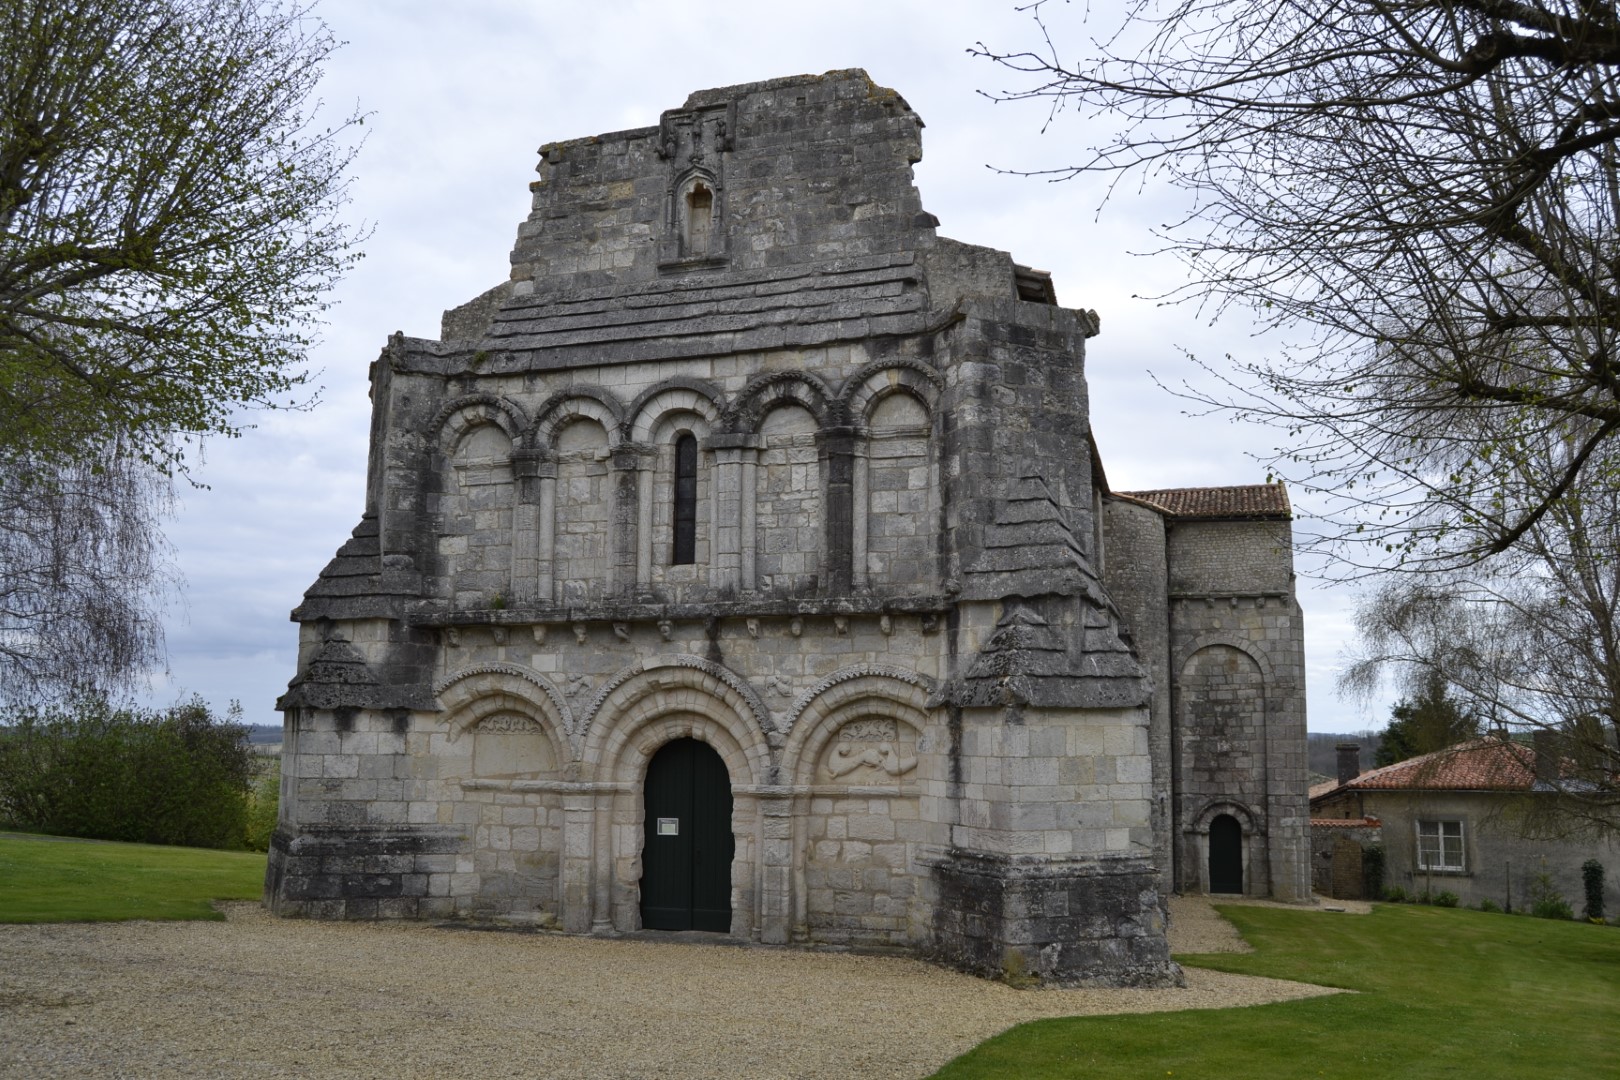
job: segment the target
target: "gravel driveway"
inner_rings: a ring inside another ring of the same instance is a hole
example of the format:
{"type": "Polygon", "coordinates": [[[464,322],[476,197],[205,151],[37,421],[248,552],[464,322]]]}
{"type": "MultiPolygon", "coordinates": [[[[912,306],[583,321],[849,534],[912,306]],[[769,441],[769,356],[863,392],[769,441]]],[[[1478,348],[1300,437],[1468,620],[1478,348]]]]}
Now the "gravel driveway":
{"type": "MultiPolygon", "coordinates": [[[[1326,988],[1188,969],[1186,990],[1019,991],[906,959],[777,949],[474,931],[405,923],[330,923],[273,919],[253,904],[234,904],[222,923],[59,924],[0,927],[0,1077],[401,1077],[783,1078],[922,1077],[987,1037],[1019,1022],[1051,1016],[1228,1007],[1330,993],[1326,988]]],[[[1172,940],[1177,951],[1242,948],[1235,932],[1198,901],[1176,900],[1172,940]]]]}

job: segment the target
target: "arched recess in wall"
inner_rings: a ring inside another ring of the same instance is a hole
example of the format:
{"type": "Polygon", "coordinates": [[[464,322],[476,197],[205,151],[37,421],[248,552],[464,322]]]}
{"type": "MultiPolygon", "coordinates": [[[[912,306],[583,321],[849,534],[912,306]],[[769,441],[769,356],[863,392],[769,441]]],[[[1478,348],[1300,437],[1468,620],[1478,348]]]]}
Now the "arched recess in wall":
{"type": "Polygon", "coordinates": [[[783,755],[785,775],[791,776],[797,791],[794,819],[794,923],[797,936],[849,945],[907,945],[912,928],[928,925],[926,915],[917,906],[924,890],[909,879],[921,876],[921,849],[930,840],[921,819],[918,780],[926,747],[928,684],[918,676],[850,668],[825,681],[797,714],[783,755]],[[844,916],[852,910],[886,914],[891,922],[853,921],[844,916]]]}
{"type": "Polygon", "coordinates": [[[444,738],[433,738],[435,771],[428,791],[412,794],[412,810],[437,794],[440,804],[430,823],[465,822],[454,802],[481,802],[487,809],[470,829],[472,871],[478,875],[479,895],[473,902],[474,912],[505,914],[511,911],[559,913],[561,901],[562,797],[557,784],[571,772],[567,705],[561,694],[541,675],[512,665],[494,664],[460,670],[437,684],[434,691],[443,707],[444,738]]]}
{"type": "Polygon", "coordinates": [[[671,386],[649,393],[634,406],[630,417],[631,442],[648,450],[638,474],[637,582],[641,585],[674,590],[669,598],[677,598],[684,588],[706,583],[714,546],[714,454],[705,444],[721,415],[716,394],[706,393],[704,386],[671,386]]]}
{"type": "MultiPolygon", "coordinates": [[[[1268,677],[1259,658],[1232,641],[1206,640],[1197,644],[1180,666],[1177,689],[1178,709],[1176,739],[1180,763],[1180,817],[1189,833],[1197,833],[1184,851],[1184,865],[1197,865],[1205,873],[1208,819],[1218,812],[1207,809],[1215,804],[1245,808],[1243,818],[1251,829],[1255,823],[1253,809],[1267,806],[1265,782],[1268,772],[1266,728],[1268,677]]],[[[1249,885],[1264,892],[1264,883],[1250,877],[1249,885]]]]}
{"type": "Polygon", "coordinates": [[[512,455],[524,418],[515,404],[490,395],[479,395],[448,404],[436,418],[439,450],[444,464],[440,517],[441,593],[461,607],[483,607],[510,594],[516,505],[516,489],[512,455]]]}
{"type": "Polygon", "coordinates": [[[572,758],[567,735],[571,720],[565,697],[542,676],[507,664],[465,668],[438,682],[434,691],[443,709],[447,751],[441,756],[441,775],[458,775],[466,779],[538,779],[553,776],[572,758]]]}
{"type": "Polygon", "coordinates": [[[880,367],[862,373],[852,384],[848,410],[864,431],[864,454],[858,455],[853,472],[853,513],[852,560],[855,587],[874,587],[887,592],[930,592],[936,587],[939,536],[938,475],[932,428],[938,394],[937,373],[921,365],[880,367]]]}
{"type": "Polygon", "coordinates": [[[610,590],[614,556],[611,527],[617,485],[611,452],[618,446],[623,408],[610,394],[593,388],[574,388],[551,399],[538,415],[530,440],[540,453],[535,504],[537,595],[558,604],[601,598],[610,590]]]}
{"type": "Polygon", "coordinates": [[[698,260],[717,257],[724,253],[722,221],[723,207],[722,190],[717,178],[706,170],[695,169],[676,184],[673,196],[674,225],[681,259],[698,260]]]}
{"type": "Polygon", "coordinates": [[[805,372],[779,372],[755,378],[742,392],[727,420],[731,430],[753,435],[753,446],[739,451],[741,475],[740,539],[743,587],[784,596],[814,592],[823,572],[826,480],[818,434],[826,424],[831,395],[822,380],[805,372]]]}

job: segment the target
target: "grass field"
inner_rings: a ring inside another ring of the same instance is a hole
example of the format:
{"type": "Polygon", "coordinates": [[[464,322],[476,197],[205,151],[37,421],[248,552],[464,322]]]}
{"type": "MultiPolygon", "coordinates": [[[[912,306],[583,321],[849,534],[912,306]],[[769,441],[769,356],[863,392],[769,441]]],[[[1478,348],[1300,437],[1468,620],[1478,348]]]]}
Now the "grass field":
{"type": "Polygon", "coordinates": [[[262,890],[266,861],[264,854],[0,834],[0,923],[150,919],[220,919],[208,902],[217,899],[258,899],[262,890]]]}
{"type": "Polygon", "coordinates": [[[1177,957],[1186,965],[1344,987],[1360,993],[1242,1009],[1040,1021],[1017,1027],[981,1045],[936,1074],[936,1080],[1018,1077],[1022,1080],[1046,1078],[1215,1080],[1440,1078],[1577,1080],[1620,1075],[1620,929],[1431,907],[1379,905],[1371,915],[1334,917],[1275,908],[1236,906],[1221,909],[1256,949],[1255,953],[1177,957]]]}

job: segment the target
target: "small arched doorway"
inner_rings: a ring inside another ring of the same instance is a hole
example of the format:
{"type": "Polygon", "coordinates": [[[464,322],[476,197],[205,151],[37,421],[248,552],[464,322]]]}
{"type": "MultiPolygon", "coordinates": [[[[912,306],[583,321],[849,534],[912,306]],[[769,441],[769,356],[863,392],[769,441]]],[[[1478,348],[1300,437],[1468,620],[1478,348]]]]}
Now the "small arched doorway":
{"type": "Polygon", "coordinates": [[[650,762],[644,786],[645,826],[642,858],[641,901],[642,926],[648,929],[729,932],[731,925],[731,866],[735,851],[730,780],[724,761],[711,746],[692,738],[679,738],[663,746],[650,762]]]}
{"type": "Polygon", "coordinates": [[[1220,814],[1210,822],[1208,845],[1208,870],[1209,892],[1214,893],[1243,894],[1243,841],[1241,825],[1235,817],[1229,814],[1220,814]]]}

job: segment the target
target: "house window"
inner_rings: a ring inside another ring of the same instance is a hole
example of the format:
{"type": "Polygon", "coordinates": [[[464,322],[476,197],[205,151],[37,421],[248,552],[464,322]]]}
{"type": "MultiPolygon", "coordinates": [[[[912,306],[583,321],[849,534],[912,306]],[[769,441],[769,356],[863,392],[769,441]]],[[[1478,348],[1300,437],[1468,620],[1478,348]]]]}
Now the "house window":
{"type": "Polygon", "coordinates": [[[697,514],[697,440],[692,434],[683,434],[676,440],[675,450],[672,565],[694,564],[697,514]]]}
{"type": "Polygon", "coordinates": [[[1464,860],[1462,822],[1457,820],[1440,820],[1436,821],[1418,821],[1417,826],[1418,852],[1418,866],[1419,870],[1460,872],[1465,869],[1464,860]]]}

